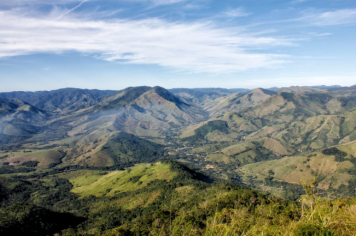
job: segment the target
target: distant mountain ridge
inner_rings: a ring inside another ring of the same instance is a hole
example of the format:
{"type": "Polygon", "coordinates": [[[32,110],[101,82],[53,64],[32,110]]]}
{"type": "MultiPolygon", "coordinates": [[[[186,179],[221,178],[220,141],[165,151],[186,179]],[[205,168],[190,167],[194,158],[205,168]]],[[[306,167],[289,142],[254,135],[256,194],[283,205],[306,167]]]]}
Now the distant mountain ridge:
{"type": "Polygon", "coordinates": [[[45,121],[49,118],[50,114],[49,114],[44,111],[21,100],[17,99],[10,99],[0,98],[0,116],[1,120],[0,121],[9,120],[21,120],[30,123],[36,123],[45,121]]]}
{"type": "MultiPolygon", "coordinates": [[[[51,91],[2,93],[0,95],[10,97],[21,97],[31,101],[38,106],[18,100],[17,105],[10,99],[2,98],[3,107],[0,111],[3,115],[1,132],[7,135],[16,134],[16,140],[27,139],[31,141],[38,140],[57,140],[65,138],[75,138],[84,144],[88,144],[93,141],[121,131],[143,137],[158,138],[162,141],[166,134],[173,129],[179,132],[189,126],[193,127],[190,134],[184,131],[182,137],[186,138],[194,135],[195,130],[203,126],[202,137],[212,142],[229,141],[239,139],[243,137],[250,138],[253,132],[257,133],[251,141],[258,139],[267,129],[273,127],[281,133],[292,122],[302,121],[315,116],[340,115],[356,106],[356,97],[355,90],[351,87],[339,87],[329,92],[324,90],[307,87],[289,87],[287,92],[279,92],[263,89],[256,89],[241,93],[228,94],[231,90],[217,88],[199,89],[175,89],[167,90],[158,86],[154,87],[143,86],[139,87],[130,87],[120,91],[108,91],[74,89],[70,88],[51,91]],[[214,120],[227,122],[226,131],[223,123],[215,123],[205,127],[204,124],[214,120]],[[275,128],[276,125],[287,126],[275,128]]],[[[287,153],[292,150],[288,147],[281,153],[287,153]]],[[[334,143],[329,140],[325,144],[334,143]]]]}
{"type": "Polygon", "coordinates": [[[224,97],[237,92],[242,93],[250,91],[249,89],[238,88],[236,89],[211,88],[210,88],[173,88],[175,89],[171,89],[167,90],[169,91],[181,99],[187,102],[187,103],[191,103],[201,107],[205,106],[213,101],[218,98],[224,97]]]}
{"type": "Polygon", "coordinates": [[[7,98],[17,98],[22,100],[40,109],[51,112],[59,112],[65,110],[76,110],[84,108],[96,104],[96,99],[116,93],[118,91],[108,90],[94,90],[71,88],[66,88],[50,91],[26,92],[16,92],[0,93],[0,97],[7,98]]]}
{"type": "Polygon", "coordinates": [[[41,130],[40,125],[48,121],[51,117],[51,115],[42,110],[35,107],[27,103],[15,98],[5,99],[7,98],[0,98],[0,144],[13,141],[15,142],[19,141],[23,136],[28,138],[37,133],[41,130]]]}
{"type": "Polygon", "coordinates": [[[223,88],[193,88],[191,89],[196,91],[203,92],[211,92],[228,93],[226,94],[230,93],[230,94],[239,92],[239,93],[243,92],[247,92],[251,90],[252,89],[240,88],[233,88],[229,89],[223,88]]]}

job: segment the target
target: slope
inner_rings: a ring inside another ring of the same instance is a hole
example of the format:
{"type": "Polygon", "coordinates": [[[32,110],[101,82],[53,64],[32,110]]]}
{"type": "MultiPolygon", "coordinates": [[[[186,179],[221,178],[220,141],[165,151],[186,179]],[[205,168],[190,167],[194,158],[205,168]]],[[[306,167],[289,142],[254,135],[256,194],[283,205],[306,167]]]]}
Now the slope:
{"type": "Polygon", "coordinates": [[[218,98],[226,96],[230,94],[231,93],[226,92],[218,91],[211,90],[213,91],[201,91],[194,89],[180,88],[176,88],[178,89],[171,89],[167,90],[169,91],[184,101],[188,103],[203,107],[204,105],[213,101],[218,98]]]}
{"type": "Polygon", "coordinates": [[[207,160],[241,165],[258,161],[274,159],[295,154],[302,152],[316,150],[333,145],[345,143],[356,140],[356,129],[355,125],[356,115],[356,110],[351,110],[346,112],[341,115],[339,111],[347,110],[351,106],[344,106],[340,103],[335,103],[339,98],[335,98],[328,94],[311,93],[281,93],[270,98],[256,107],[246,109],[238,113],[226,113],[222,116],[210,120],[188,128],[182,133],[181,137],[184,141],[198,145],[206,145],[206,142],[211,143],[224,143],[221,148],[202,152],[196,151],[203,154],[207,155],[207,160]],[[334,111],[338,115],[331,115],[334,111]],[[332,102],[333,106],[329,106],[332,102]]]}
{"type": "MultiPolygon", "coordinates": [[[[340,101],[340,97],[335,97],[329,93],[303,93],[282,93],[272,96],[258,105],[256,106],[247,108],[239,112],[229,112],[221,116],[209,120],[223,120],[229,123],[230,130],[238,132],[243,134],[239,136],[244,136],[267,126],[281,125],[285,125],[292,122],[303,121],[308,118],[320,115],[324,115],[341,114],[355,107],[356,104],[351,103],[343,103],[340,101]]],[[[206,124],[206,122],[187,128],[183,133],[182,137],[194,136],[194,130],[206,124]]]]}
{"type": "MultiPolygon", "coordinates": [[[[253,231],[263,226],[265,222],[256,225],[253,221],[257,221],[264,218],[268,215],[267,211],[255,214],[253,209],[267,205],[273,206],[277,209],[274,214],[279,214],[279,220],[274,220],[273,224],[283,227],[286,221],[299,219],[297,204],[259,193],[238,185],[209,183],[209,179],[202,175],[180,164],[168,160],[152,164],[143,164],[120,171],[106,171],[70,168],[65,170],[52,171],[45,173],[37,173],[23,174],[20,180],[17,176],[0,177],[0,184],[3,196],[0,200],[0,211],[6,212],[17,207],[16,202],[20,202],[23,206],[38,205],[30,210],[30,214],[45,223],[44,216],[60,210],[64,216],[66,214],[73,219],[73,214],[83,222],[73,222],[72,229],[63,232],[69,234],[81,233],[86,235],[91,232],[102,233],[146,235],[151,234],[167,234],[180,235],[188,233],[201,234],[209,230],[216,230],[211,222],[217,214],[235,209],[246,213],[242,216],[251,221],[238,230],[253,231]]],[[[26,221],[19,220],[17,230],[26,229],[26,221]]],[[[220,218],[215,218],[218,225],[222,224],[220,218]]],[[[47,224],[40,225],[32,224],[39,229],[47,224]]],[[[4,225],[6,221],[1,218],[0,225],[4,225]]],[[[64,223],[61,227],[68,227],[64,223]]],[[[52,218],[48,218],[49,223],[52,218]]]]}
{"type": "Polygon", "coordinates": [[[223,114],[227,112],[237,112],[244,109],[244,108],[251,107],[255,106],[272,96],[276,94],[276,92],[258,88],[253,90],[246,93],[237,93],[224,97],[215,100],[205,105],[203,108],[209,112],[210,116],[218,116],[223,114]]]}
{"type": "Polygon", "coordinates": [[[47,113],[29,104],[18,99],[10,99],[0,98],[0,144],[4,144],[13,142],[17,142],[28,138],[37,133],[41,131],[40,124],[50,119],[50,115],[47,113]]]}
{"type": "Polygon", "coordinates": [[[34,124],[42,122],[48,120],[49,116],[47,113],[42,110],[27,103],[18,99],[10,99],[0,98],[0,117],[2,121],[22,121],[34,124]]]}
{"type": "Polygon", "coordinates": [[[316,199],[312,208],[305,202],[303,209],[298,202],[293,202],[257,192],[241,186],[223,183],[211,183],[202,175],[178,163],[166,160],[153,164],[143,164],[119,171],[110,171],[68,168],[58,169],[40,173],[0,176],[0,212],[4,213],[0,219],[0,229],[7,234],[28,235],[32,232],[36,235],[60,233],[68,235],[131,235],[233,235],[306,235],[310,234],[323,235],[353,235],[355,231],[355,220],[353,211],[356,200],[328,200],[316,199]],[[72,227],[67,226],[70,220],[72,227]]]}
{"type": "Polygon", "coordinates": [[[292,93],[297,92],[322,92],[326,90],[327,88],[315,86],[292,86],[288,87],[282,87],[275,90],[275,91],[279,93],[284,92],[292,93]]]}
{"type": "Polygon", "coordinates": [[[70,125],[70,130],[66,133],[70,136],[74,136],[80,134],[89,134],[100,130],[104,132],[123,131],[141,136],[153,136],[158,137],[165,133],[169,129],[202,121],[206,118],[206,113],[201,109],[193,105],[187,104],[166,90],[160,87],[137,87],[133,88],[129,88],[113,96],[108,97],[92,108],[80,111],[73,116],[67,117],[61,120],[62,123],[66,123],[70,125]],[[70,120],[69,124],[66,120],[70,120]]]}
{"type": "MultiPolygon", "coordinates": [[[[286,157],[278,160],[268,161],[246,165],[240,169],[240,173],[246,181],[261,182],[268,183],[272,186],[282,182],[293,184],[299,184],[301,180],[308,181],[312,180],[315,177],[317,177],[317,193],[323,196],[344,197],[342,198],[350,197],[355,195],[356,177],[355,169],[356,161],[356,142],[352,142],[347,144],[337,146],[325,149],[321,151],[312,152],[295,156],[286,157]],[[255,176],[256,178],[248,180],[248,176],[255,176]]],[[[284,188],[282,191],[285,197],[288,193],[288,189],[284,188]]]]}

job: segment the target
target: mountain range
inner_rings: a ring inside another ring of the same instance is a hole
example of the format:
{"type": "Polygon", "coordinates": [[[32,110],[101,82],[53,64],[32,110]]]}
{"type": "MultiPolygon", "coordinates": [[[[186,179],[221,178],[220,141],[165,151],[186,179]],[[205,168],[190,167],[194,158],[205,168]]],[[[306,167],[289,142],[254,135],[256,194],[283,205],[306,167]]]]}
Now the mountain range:
{"type": "Polygon", "coordinates": [[[53,91],[0,93],[0,213],[0,233],[6,235],[46,235],[61,232],[68,235],[83,235],[95,233],[99,235],[179,235],[186,234],[209,235],[238,233],[272,235],[277,231],[287,235],[307,235],[311,232],[321,235],[349,235],[355,222],[348,212],[353,212],[354,200],[345,200],[356,195],[356,87],[323,86],[307,87],[240,89],[203,88],[197,89],[165,89],[161,87],[128,87],[119,91],[104,91],[67,88],[53,91]],[[322,219],[328,218],[334,222],[331,228],[322,219]],[[348,224],[337,223],[340,218],[348,224]]]}
{"type": "Polygon", "coordinates": [[[86,90],[69,88],[52,91],[32,92],[13,92],[0,94],[0,145],[1,149],[0,160],[16,168],[29,161],[39,161],[39,167],[75,165],[97,167],[121,165],[155,161],[165,156],[178,160],[206,172],[211,178],[241,182],[243,177],[236,172],[236,167],[278,160],[287,156],[297,156],[305,153],[316,152],[335,145],[346,145],[356,139],[356,87],[321,86],[315,87],[293,87],[268,90],[260,88],[252,90],[240,89],[231,90],[218,88],[200,89],[169,89],[143,86],[129,88],[119,91],[86,90]],[[224,171],[216,171],[218,166],[224,171]]]}

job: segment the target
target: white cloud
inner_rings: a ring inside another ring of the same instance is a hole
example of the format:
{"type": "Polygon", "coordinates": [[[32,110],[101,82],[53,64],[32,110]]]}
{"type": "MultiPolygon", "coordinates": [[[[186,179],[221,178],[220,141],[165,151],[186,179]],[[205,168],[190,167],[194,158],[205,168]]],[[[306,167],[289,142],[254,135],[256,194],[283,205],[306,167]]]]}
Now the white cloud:
{"type": "Polygon", "coordinates": [[[231,9],[227,11],[223,12],[222,16],[228,17],[230,18],[243,17],[251,15],[251,13],[244,11],[246,10],[242,7],[238,7],[240,8],[232,9],[231,9]]]}
{"type": "Polygon", "coordinates": [[[293,0],[291,3],[293,4],[306,2],[311,0],[293,0]]]}
{"type": "Polygon", "coordinates": [[[3,6],[18,6],[33,5],[42,4],[55,5],[59,5],[78,2],[82,2],[79,0],[1,0],[0,7],[3,6]]]}
{"type": "Polygon", "coordinates": [[[18,11],[0,11],[0,57],[7,57],[40,53],[60,53],[68,51],[90,54],[104,60],[135,64],[152,64],[170,68],[181,71],[194,72],[225,73],[241,71],[257,68],[271,68],[286,62],[287,56],[264,53],[255,53],[248,50],[253,49],[269,48],[275,46],[287,46],[292,44],[289,40],[270,37],[262,37],[251,34],[244,34],[233,29],[216,28],[212,23],[172,23],[160,19],[126,20],[115,19],[107,20],[95,20],[88,17],[78,17],[73,14],[63,16],[55,22],[53,15],[42,15],[37,12],[30,16],[18,11]]]}
{"type": "Polygon", "coordinates": [[[302,20],[306,20],[312,24],[320,26],[324,26],[339,25],[345,24],[356,23],[356,9],[342,9],[340,10],[332,11],[320,13],[310,12],[305,14],[305,15],[302,20]]]}
{"type": "Polygon", "coordinates": [[[187,2],[189,0],[122,0],[127,2],[134,3],[141,2],[150,4],[154,6],[170,5],[179,3],[183,2],[187,2]]]}
{"type": "Polygon", "coordinates": [[[184,2],[187,0],[149,0],[152,2],[157,5],[164,5],[175,4],[180,2],[184,2]]]}

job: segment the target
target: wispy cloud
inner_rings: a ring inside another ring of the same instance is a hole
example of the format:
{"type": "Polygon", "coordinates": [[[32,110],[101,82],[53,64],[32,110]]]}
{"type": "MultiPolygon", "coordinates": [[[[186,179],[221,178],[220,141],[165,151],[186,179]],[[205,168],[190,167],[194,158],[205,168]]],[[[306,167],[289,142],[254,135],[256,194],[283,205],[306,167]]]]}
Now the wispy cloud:
{"type": "Polygon", "coordinates": [[[138,2],[151,4],[153,6],[157,6],[170,5],[184,2],[188,2],[188,0],[123,0],[125,1],[133,3],[138,2]]]}
{"type": "Polygon", "coordinates": [[[174,4],[182,2],[186,2],[188,0],[149,0],[152,2],[157,5],[165,5],[174,4]]]}
{"type": "Polygon", "coordinates": [[[325,32],[326,33],[311,32],[307,32],[309,33],[305,33],[313,37],[322,37],[329,36],[333,35],[333,33],[325,32]]]}
{"type": "Polygon", "coordinates": [[[309,0],[294,0],[290,2],[293,4],[294,4],[306,2],[311,1],[309,0]]]}
{"type": "Polygon", "coordinates": [[[220,28],[209,22],[205,23],[198,22],[192,23],[174,23],[159,19],[130,20],[126,19],[95,20],[88,17],[79,17],[72,13],[63,15],[54,21],[52,16],[37,13],[30,16],[18,11],[0,11],[0,57],[7,57],[40,53],[59,53],[70,51],[88,54],[104,60],[123,63],[140,64],[154,64],[182,71],[193,72],[226,73],[246,70],[256,68],[267,68],[274,67],[286,62],[288,56],[273,54],[251,52],[255,49],[266,49],[276,46],[288,46],[292,44],[291,40],[269,37],[265,37],[241,32],[227,28],[220,28]]]}
{"type": "Polygon", "coordinates": [[[251,15],[252,14],[248,12],[242,7],[238,7],[240,8],[231,9],[226,11],[221,14],[221,16],[232,18],[241,17],[243,17],[251,15]]]}
{"type": "Polygon", "coordinates": [[[83,5],[84,3],[90,1],[88,0],[84,0],[80,2],[79,5],[75,6],[74,8],[70,9],[56,18],[52,20],[55,21],[56,21],[60,19],[65,16],[74,11],[83,5]]]}
{"type": "Polygon", "coordinates": [[[311,24],[321,26],[327,26],[338,25],[356,23],[356,9],[343,9],[339,10],[331,11],[321,13],[312,11],[313,12],[305,12],[303,18],[300,18],[307,21],[311,24]]]}
{"type": "Polygon", "coordinates": [[[1,0],[0,7],[3,6],[16,6],[33,5],[42,4],[55,5],[59,5],[66,4],[70,3],[81,2],[80,0],[1,0]]]}

